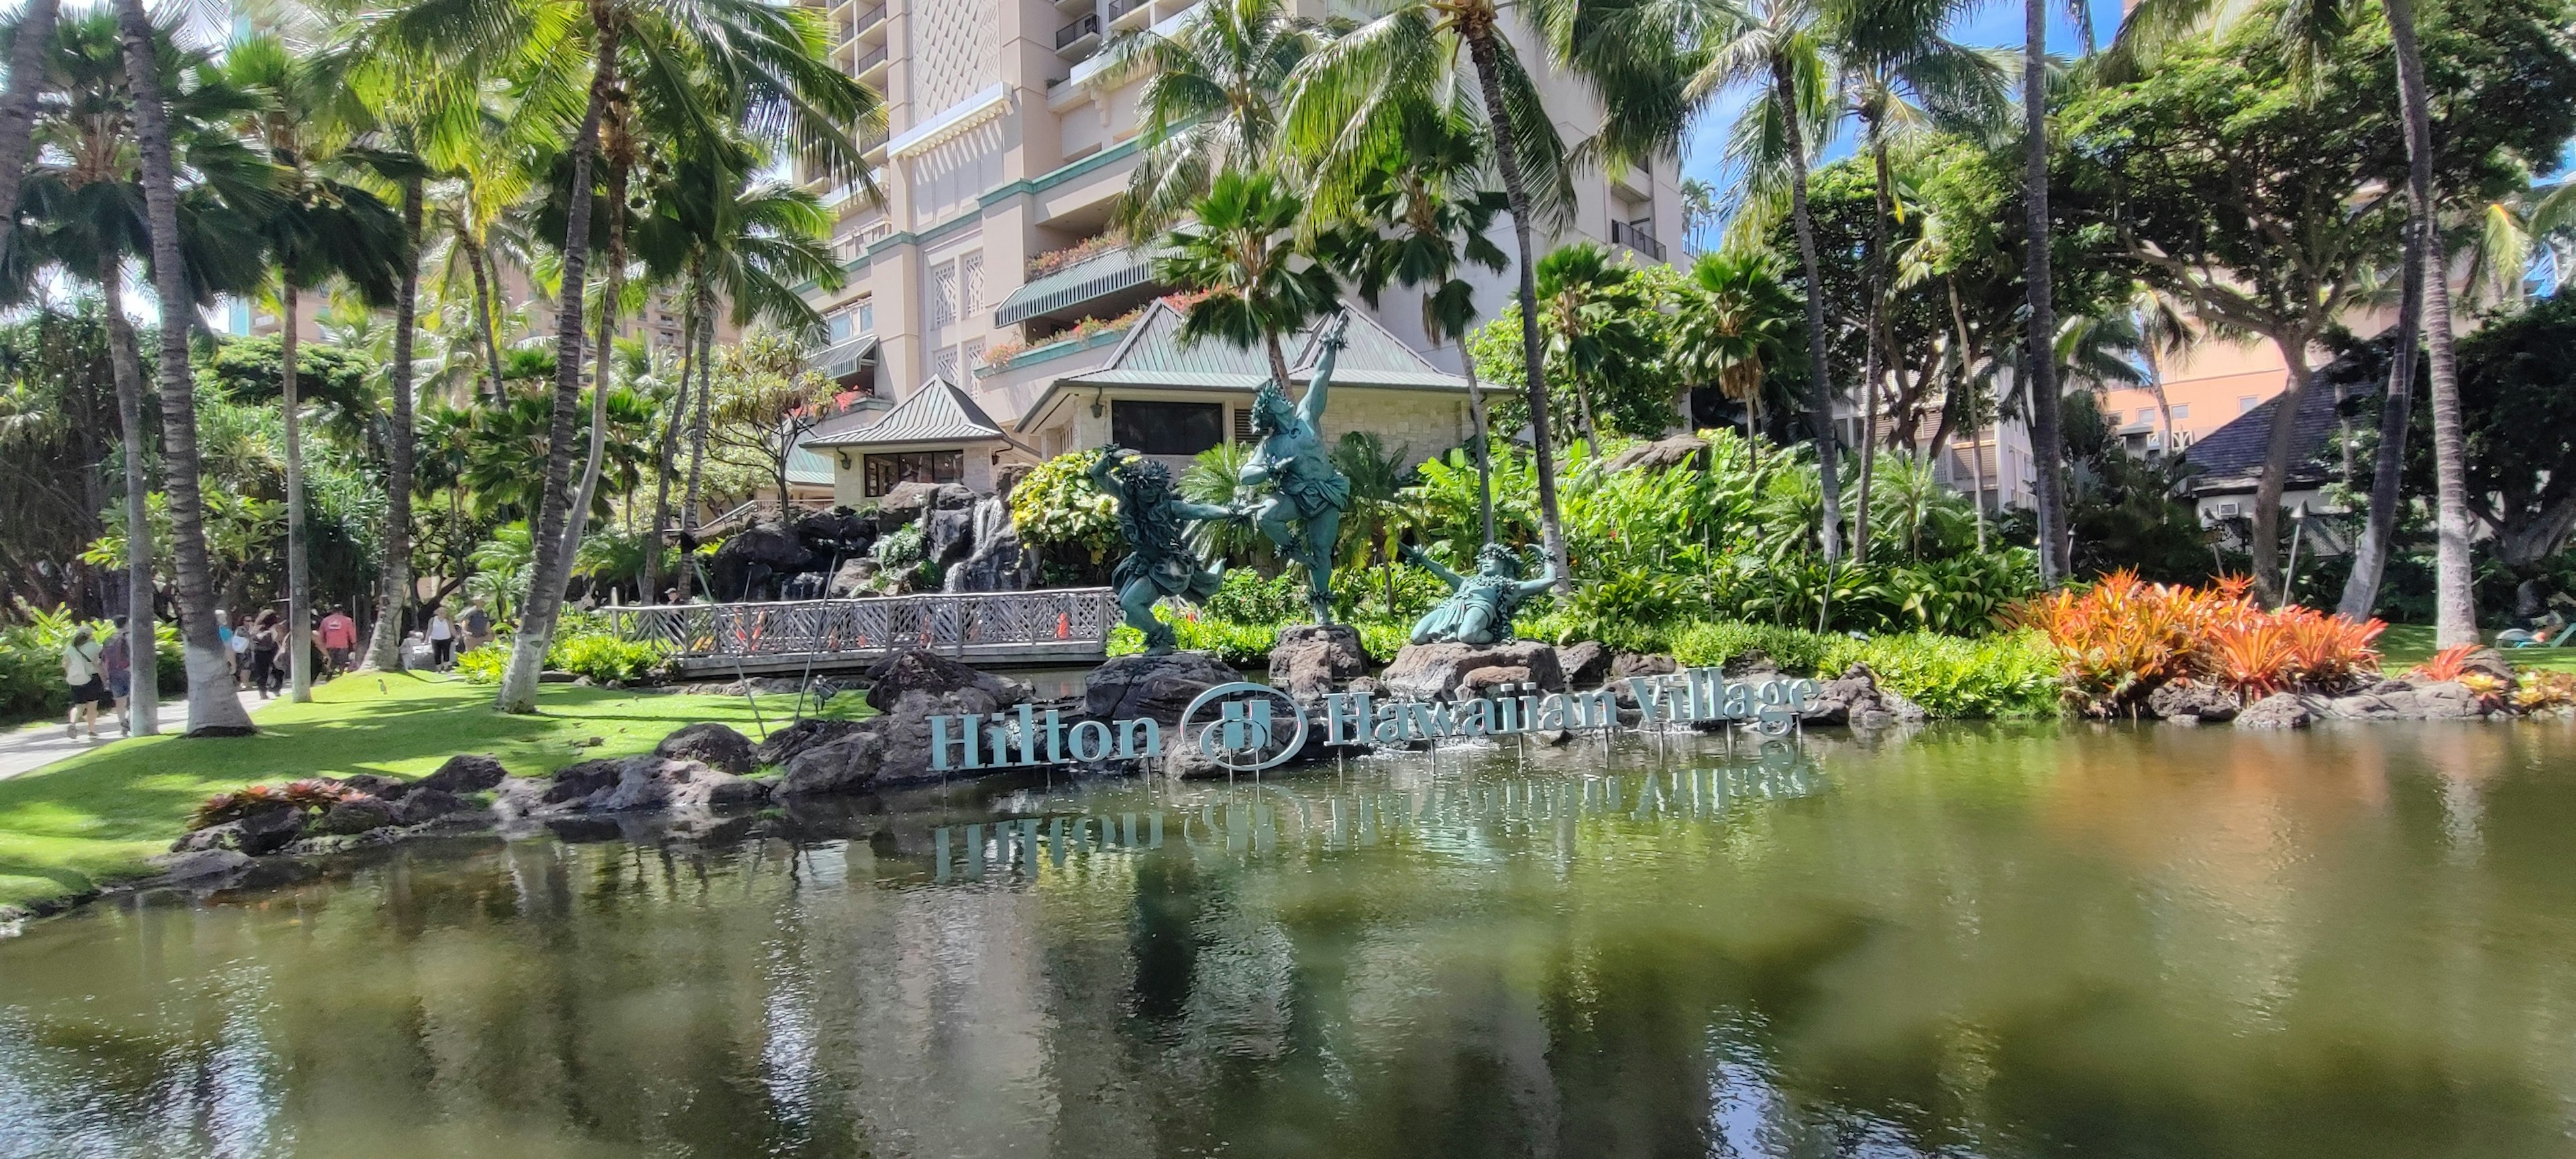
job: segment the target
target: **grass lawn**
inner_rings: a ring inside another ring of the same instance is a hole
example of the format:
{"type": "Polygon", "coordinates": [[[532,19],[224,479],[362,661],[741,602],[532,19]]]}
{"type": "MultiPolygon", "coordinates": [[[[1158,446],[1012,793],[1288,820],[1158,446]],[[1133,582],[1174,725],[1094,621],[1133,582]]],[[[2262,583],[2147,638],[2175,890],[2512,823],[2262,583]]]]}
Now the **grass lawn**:
{"type": "MultiPolygon", "coordinates": [[[[2383,669],[2394,673],[2427,659],[2435,652],[2435,629],[2429,625],[2390,625],[2379,639],[2383,669]]],[[[2508,661],[2517,668],[2576,672],[2576,647],[2555,648],[2534,647],[2500,649],[2508,661]]],[[[2492,641],[2494,632],[2482,632],[2482,638],[2492,641]]]]}
{"type": "MultiPolygon", "coordinates": [[[[210,795],[251,784],[363,772],[423,776],[456,752],[491,753],[516,775],[538,774],[587,758],[644,753],[681,724],[715,720],[760,737],[745,699],[548,685],[541,690],[539,715],[501,715],[489,707],[493,689],[442,676],[364,673],[323,684],[310,704],[275,704],[261,709],[257,737],[195,740],[172,736],[127,740],[0,782],[0,905],[21,904],[79,893],[104,882],[145,873],[144,859],[167,849],[196,805],[210,795]]],[[[788,716],[794,696],[762,696],[760,708],[773,728],[788,716]]],[[[855,694],[835,699],[832,715],[866,711],[855,694]]]]}

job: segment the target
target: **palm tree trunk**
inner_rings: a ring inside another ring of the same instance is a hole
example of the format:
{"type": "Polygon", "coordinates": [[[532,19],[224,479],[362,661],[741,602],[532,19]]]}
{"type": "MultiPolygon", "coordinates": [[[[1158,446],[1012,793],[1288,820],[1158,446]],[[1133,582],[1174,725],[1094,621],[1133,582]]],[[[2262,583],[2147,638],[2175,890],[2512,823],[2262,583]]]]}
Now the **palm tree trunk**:
{"type": "Polygon", "coordinates": [[[1461,343],[1462,363],[1468,387],[1469,408],[1479,485],[1479,507],[1483,543],[1492,544],[1495,535],[1490,456],[1490,436],[1488,411],[1472,352],[1461,343]]]}
{"type": "MultiPolygon", "coordinates": [[[[709,364],[714,326],[712,314],[712,289],[702,282],[699,288],[700,309],[706,320],[698,335],[699,349],[696,359],[699,384],[695,397],[695,411],[692,423],[691,450],[681,515],[683,529],[695,531],[701,500],[701,475],[710,423],[711,368],[709,364]]],[[[675,597],[679,603],[689,602],[695,572],[693,556],[684,552],[679,562],[675,597]]]]}
{"type": "Polygon", "coordinates": [[[623,209],[630,170],[621,149],[612,150],[607,180],[606,199],[610,220],[596,350],[589,446],[583,474],[568,521],[564,549],[568,558],[578,552],[602,471],[607,441],[608,398],[613,385],[614,329],[619,307],[625,258],[623,209]]]}
{"type": "Polygon", "coordinates": [[[1852,555],[1855,563],[1865,563],[1868,554],[1870,510],[1878,434],[1877,422],[1882,375],[1887,371],[1892,351],[1886,339],[1885,309],[1888,293],[1891,240],[1887,224],[1893,214],[1892,171],[1887,144],[1875,118],[1867,127],[1873,153],[1875,198],[1868,257],[1868,315],[1865,335],[1864,408],[1862,419],[1861,458],[1852,555]]]}
{"type": "Polygon", "coordinates": [[[1838,452],[1832,418],[1832,395],[1825,346],[1827,339],[1814,223],[1809,206],[1807,157],[1796,91],[1786,59],[1775,57],[1772,62],[1773,98],[1780,103],[1787,158],[1791,169],[1790,189],[1793,223],[1798,244],[1805,287],[1808,352],[1811,378],[1810,421],[1817,453],[1823,509],[1820,532],[1822,552],[1828,567],[1838,564],[1842,555],[1838,452]]]}
{"type": "Polygon", "coordinates": [[[120,421],[126,493],[129,645],[131,669],[128,718],[131,736],[155,735],[158,731],[152,536],[148,516],[148,486],[141,412],[143,382],[137,336],[123,311],[122,292],[123,261],[112,261],[101,286],[120,421]]]}
{"type": "Polygon", "coordinates": [[[414,402],[414,344],[419,274],[418,250],[423,212],[421,179],[412,176],[404,180],[402,210],[407,240],[412,249],[397,290],[394,321],[390,430],[386,487],[388,501],[383,546],[384,556],[376,617],[365,663],[379,670],[399,671],[405,614],[414,595],[411,555],[412,488],[416,454],[414,402]]]}
{"type": "Polygon", "coordinates": [[[1283,394],[1290,392],[1292,387],[1282,345],[1277,334],[1265,331],[1264,336],[1266,355],[1270,365],[1272,374],[1283,394]]]}
{"type": "Polygon", "coordinates": [[[1977,398],[1972,375],[1973,361],[1969,332],[1958,295],[1955,276],[1945,279],[1957,344],[1957,387],[1962,397],[1970,446],[1970,457],[1974,487],[1974,514],[1978,549],[1981,554],[1986,549],[1987,525],[1985,501],[1986,485],[1983,461],[1981,399],[1977,398]]]}
{"type": "Polygon", "coordinates": [[[288,540],[288,626],[289,696],[298,703],[311,700],[310,592],[305,523],[305,494],[302,464],[299,385],[297,371],[300,303],[298,290],[281,266],[281,377],[288,540]]]}
{"type": "Polygon", "coordinates": [[[1560,518],[1555,460],[1550,431],[1536,295],[1532,208],[1514,144],[1511,116],[1504,102],[1495,30],[1488,19],[1464,28],[1479,83],[1498,169],[1504,185],[1515,237],[1523,354],[1539,498],[1542,539],[1561,595],[1572,592],[1571,572],[1560,518]]]}
{"type": "Polygon", "coordinates": [[[1591,393],[1580,375],[1570,375],[1578,403],[1580,421],[1583,435],[1590,453],[1597,459],[1600,455],[1601,441],[1591,397],[1591,393]]]}
{"type": "Polygon", "coordinates": [[[504,713],[535,712],[537,683],[563,597],[572,560],[564,534],[572,501],[571,459],[581,382],[581,356],[585,334],[583,303],[592,199],[589,193],[603,115],[616,82],[617,29],[595,2],[591,7],[599,32],[594,73],[584,117],[575,137],[565,240],[562,249],[554,398],[534,546],[531,584],[495,704],[504,713]]]}
{"type": "Polygon", "coordinates": [[[176,189],[167,111],[160,88],[153,26],[140,0],[116,0],[124,58],[133,94],[136,134],[149,229],[155,290],[162,307],[157,372],[164,436],[164,489],[172,525],[174,563],[189,684],[188,736],[250,735],[256,730],[233,688],[231,657],[216,632],[213,576],[205,536],[192,377],[188,361],[186,321],[193,313],[179,237],[176,189]]]}
{"type": "Polygon", "coordinates": [[[2412,395],[2427,278],[2426,245],[2436,209],[2418,189],[2430,190],[2430,151],[2418,144],[2414,114],[2422,109],[2420,60],[2415,58],[2412,14],[2389,13],[2392,26],[2405,28],[2398,50],[2401,111],[2405,114],[2410,166],[2408,219],[2404,225],[2400,307],[2393,333],[2390,376],[2382,398],[2379,444],[2374,454],[2372,486],[2364,528],[2355,549],[2353,567],[2338,604],[2338,613],[2353,620],[2366,619],[2375,607],[2386,561],[2392,550],[2401,501],[2404,452],[2411,421],[2412,395]]]}
{"type": "Polygon", "coordinates": [[[6,175],[0,182],[0,257],[5,255],[12,236],[21,183],[32,152],[32,129],[46,75],[44,60],[53,43],[58,11],[58,0],[29,0],[9,60],[10,85],[4,97],[0,97],[0,175],[6,175]]]}
{"type": "Polygon", "coordinates": [[[503,368],[498,352],[490,290],[487,286],[486,255],[481,245],[465,238],[468,260],[474,278],[474,303],[479,333],[487,363],[487,374],[490,385],[490,397],[497,400],[505,396],[503,368]]]}
{"type": "Polygon", "coordinates": [[[2025,345],[2030,352],[2030,424],[2039,493],[2036,500],[2041,582],[2052,587],[2068,577],[2063,453],[2056,368],[2051,345],[2056,331],[2050,253],[2046,103],[2046,0],[2025,0],[2024,114],[2025,118],[2026,289],[2029,308],[2025,345]]]}
{"type": "Polygon", "coordinates": [[[2278,606],[2287,600],[2280,551],[2281,506],[2293,449],[2297,416],[2310,376],[2307,353],[2309,336],[2303,332],[2274,336],[2274,342],[2288,369],[2284,390],[2276,400],[2262,470],[2254,498],[2252,556],[2256,596],[2268,606],[2278,606]]]}
{"type": "MultiPolygon", "coordinates": [[[[2409,200],[2419,267],[2408,288],[2420,293],[2430,366],[2436,493],[2436,645],[2476,644],[2478,637],[2472,588],[2470,530],[2464,473],[2465,445],[2459,399],[2446,263],[2435,224],[2438,207],[2433,188],[2429,104],[2411,0],[2386,0],[2385,6],[2397,59],[2401,101],[2409,164],[2409,200]]],[[[2411,331],[2402,336],[2401,346],[2412,355],[2411,331]]],[[[2378,514],[2375,479],[2373,514],[2378,514]]]]}
{"type": "Polygon", "coordinates": [[[671,476],[676,466],[678,435],[688,415],[698,331],[701,321],[696,284],[696,263],[693,259],[686,281],[688,301],[684,309],[683,344],[680,363],[679,388],[666,421],[657,460],[656,497],[650,535],[644,544],[645,604],[659,603],[665,589],[662,580],[662,540],[670,524],[671,476]]]}

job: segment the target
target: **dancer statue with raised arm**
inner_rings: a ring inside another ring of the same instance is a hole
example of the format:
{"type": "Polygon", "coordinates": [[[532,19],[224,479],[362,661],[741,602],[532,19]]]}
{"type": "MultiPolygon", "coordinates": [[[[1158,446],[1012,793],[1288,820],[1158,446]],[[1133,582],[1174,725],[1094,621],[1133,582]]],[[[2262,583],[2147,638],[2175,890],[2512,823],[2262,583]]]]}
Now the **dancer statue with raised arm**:
{"type": "Polygon", "coordinates": [[[1258,526],[1285,559],[1308,571],[1310,606],[1317,624],[1332,623],[1331,573],[1340,519],[1349,506],[1349,481],[1332,463],[1320,430],[1332,375],[1348,322],[1348,313],[1336,313],[1317,336],[1323,350],[1302,400],[1290,403],[1284,382],[1267,382],[1255,396],[1250,422],[1258,442],[1239,471],[1238,484],[1245,491],[1269,491],[1250,511],[1258,526]]]}
{"type": "Polygon", "coordinates": [[[1411,628],[1410,643],[1456,642],[1484,646],[1506,642],[1513,637],[1513,616],[1521,602],[1548,590],[1555,584],[1553,570],[1535,580],[1520,580],[1521,566],[1517,554],[1501,544],[1488,543],[1480,550],[1478,568],[1473,575],[1463,577],[1409,544],[1401,548],[1403,558],[1430,571],[1452,588],[1452,594],[1425,615],[1411,628]]]}

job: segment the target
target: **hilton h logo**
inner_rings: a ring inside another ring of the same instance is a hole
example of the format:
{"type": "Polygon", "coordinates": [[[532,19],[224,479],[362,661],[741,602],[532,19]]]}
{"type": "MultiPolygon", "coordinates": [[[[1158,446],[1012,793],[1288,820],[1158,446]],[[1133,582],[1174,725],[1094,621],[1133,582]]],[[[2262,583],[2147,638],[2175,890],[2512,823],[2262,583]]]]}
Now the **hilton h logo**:
{"type": "Polygon", "coordinates": [[[1216,718],[1196,730],[1196,743],[1199,753],[1231,772],[1250,772],[1277,766],[1292,758],[1303,746],[1309,728],[1305,712],[1285,692],[1264,683],[1238,682],[1209,689],[1193,700],[1180,719],[1179,736],[1190,738],[1194,725],[1210,707],[1215,710],[1216,718]]]}

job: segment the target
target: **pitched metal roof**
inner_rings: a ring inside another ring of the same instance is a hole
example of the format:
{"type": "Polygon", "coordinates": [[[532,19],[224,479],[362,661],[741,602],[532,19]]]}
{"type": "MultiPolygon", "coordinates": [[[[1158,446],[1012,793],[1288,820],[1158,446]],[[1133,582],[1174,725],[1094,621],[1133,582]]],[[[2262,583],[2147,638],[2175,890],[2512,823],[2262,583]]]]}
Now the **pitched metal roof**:
{"type": "MultiPolygon", "coordinates": [[[[2362,372],[2363,362],[2349,353],[2312,372],[2295,411],[2290,462],[2285,484],[2292,487],[2323,483],[2342,462],[2333,441],[2338,428],[2338,401],[2365,399],[2380,392],[2385,384],[2362,372]]],[[[2181,453],[2184,461],[2195,470],[2188,489],[2195,493],[2241,490],[2257,483],[2266,457],[2273,420],[2284,399],[2278,394],[2199,439],[2181,453]]]]}
{"type": "Polygon", "coordinates": [[[1055,313],[1103,297],[1152,282],[1152,253],[1121,247],[1086,258],[1015,289],[996,309],[995,326],[1008,326],[1035,316],[1055,313]]]}
{"type": "Polygon", "coordinates": [[[835,472],[831,463],[822,455],[812,450],[808,442],[800,442],[790,450],[786,464],[786,478],[791,485],[810,485],[829,486],[835,482],[835,472]]]}
{"type": "Polygon", "coordinates": [[[878,448],[1004,440],[1002,429],[964,392],[942,378],[933,378],[872,424],[810,435],[801,445],[819,448],[878,448]]]}
{"type": "Polygon", "coordinates": [[[851,338],[830,347],[813,356],[811,362],[815,369],[827,378],[838,379],[856,372],[872,358],[878,346],[876,335],[868,334],[851,338]]]}
{"type": "MultiPolygon", "coordinates": [[[[1179,335],[1185,315],[1169,301],[1156,300],[1102,367],[1061,381],[1081,385],[1126,385],[1256,389],[1270,377],[1267,355],[1260,346],[1241,347],[1217,339],[1186,345],[1179,335]]],[[[1343,384],[1465,389],[1464,379],[1442,372],[1364,313],[1345,306],[1342,311],[1351,319],[1336,366],[1335,381],[1343,384]]],[[[1318,320],[1285,341],[1292,380],[1307,380],[1322,354],[1319,338],[1323,323],[1318,320]]]]}

